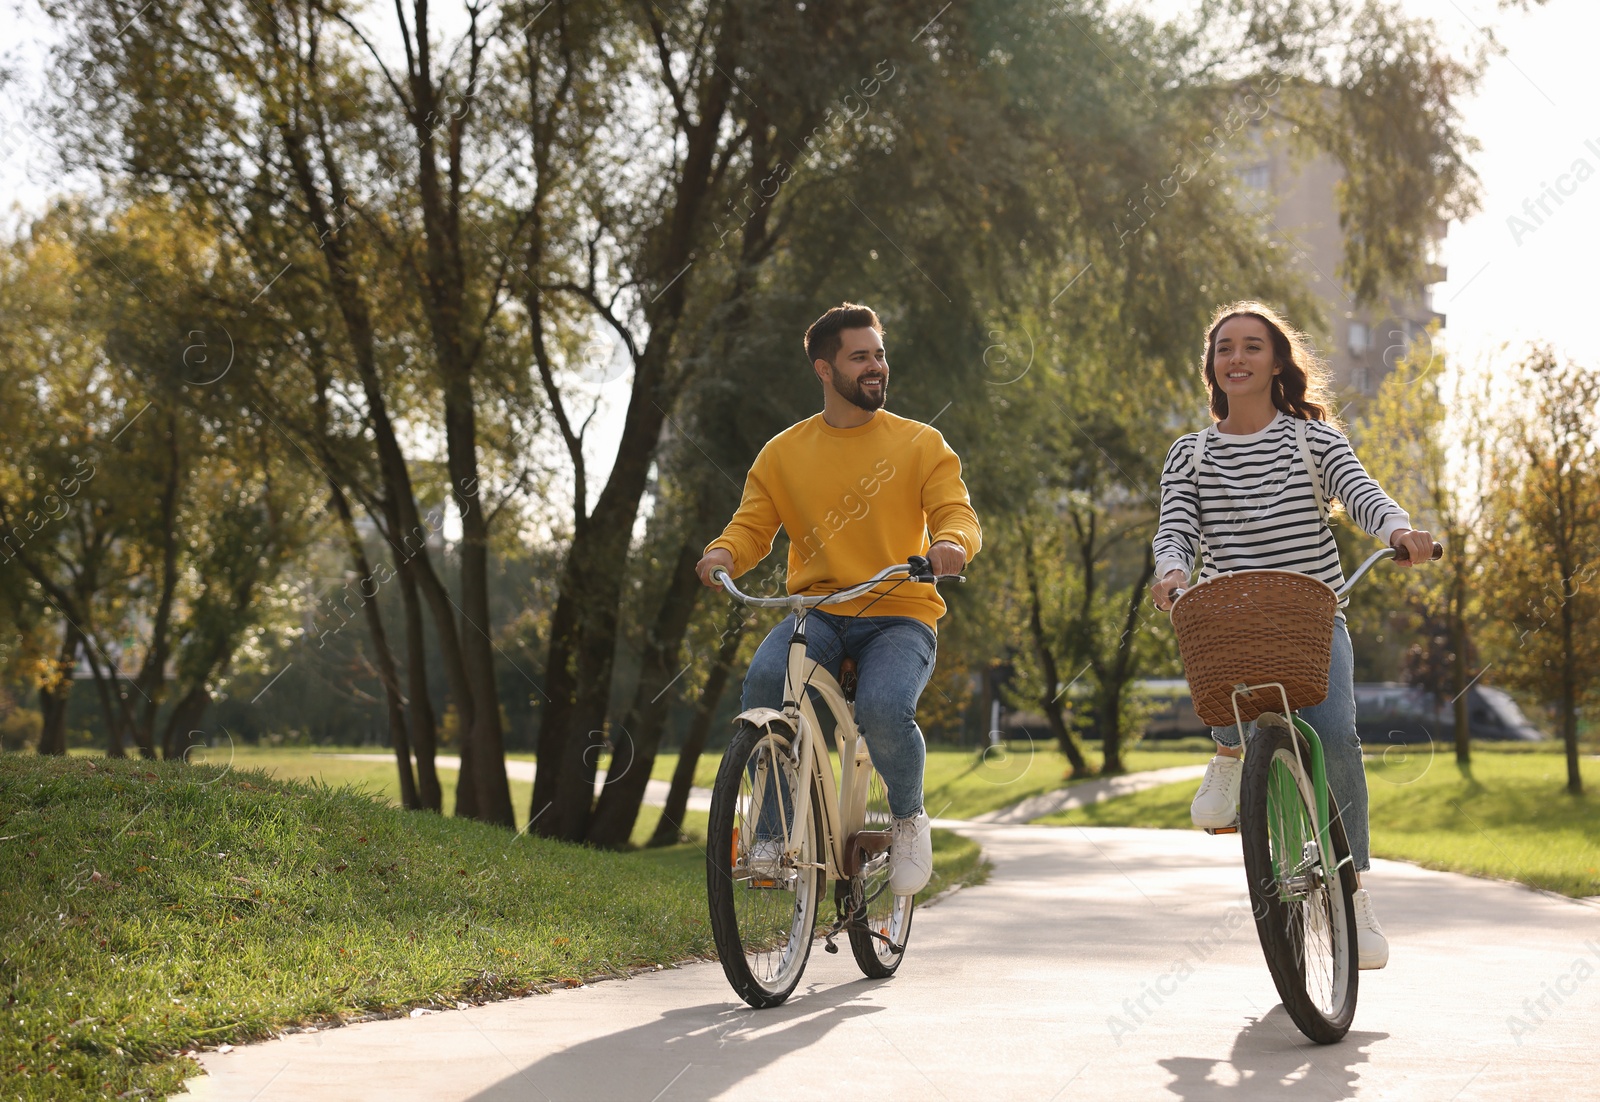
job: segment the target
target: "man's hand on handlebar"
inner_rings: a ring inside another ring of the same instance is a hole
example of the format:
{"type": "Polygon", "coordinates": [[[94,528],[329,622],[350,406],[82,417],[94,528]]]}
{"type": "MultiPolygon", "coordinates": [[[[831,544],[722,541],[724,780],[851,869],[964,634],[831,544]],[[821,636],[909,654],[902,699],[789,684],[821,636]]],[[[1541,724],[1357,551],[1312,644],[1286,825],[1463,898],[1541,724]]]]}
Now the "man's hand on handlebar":
{"type": "Polygon", "coordinates": [[[733,564],[732,555],[727,549],[720,547],[710,549],[695,566],[695,571],[705,587],[719,590],[723,588],[720,583],[714,580],[713,573],[717,570],[727,570],[731,576],[733,564]]]}
{"type": "Polygon", "coordinates": [[[1172,569],[1164,577],[1152,584],[1151,589],[1152,600],[1156,608],[1162,611],[1167,611],[1171,609],[1173,601],[1171,594],[1176,589],[1183,587],[1188,577],[1187,573],[1180,569],[1172,569]]]}
{"type": "Polygon", "coordinates": [[[1433,536],[1427,531],[1408,529],[1401,529],[1391,535],[1390,546],[1396,550],[1395,564],[1406,568],[1433,560],[1435,542],[1433,536]]]}
{"type": "Polygon", "coordinates": [[[960,546],[950,541],[941,540],[931,545],[926,556],[933,574],[940,577],[960,574],[966,562],[965,552],[960,546]]]}

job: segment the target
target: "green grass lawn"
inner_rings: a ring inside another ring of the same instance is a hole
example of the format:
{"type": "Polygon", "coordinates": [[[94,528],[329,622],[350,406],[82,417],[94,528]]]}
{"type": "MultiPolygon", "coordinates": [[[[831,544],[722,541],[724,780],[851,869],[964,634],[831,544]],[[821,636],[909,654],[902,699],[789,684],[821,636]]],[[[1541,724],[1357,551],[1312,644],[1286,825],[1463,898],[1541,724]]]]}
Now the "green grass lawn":
{"type": "MultiPolygon", "coordinates": [[[[525,993],[644,966],[710,956],[712,947],[705,905],[703,852],[694,844],[617,854],[521,836],[470,821],[400,811],[357,789],[281,779],[256,771],[176,763],[0,755],[0,927],[7,931],[0,973],[8,997],[0,1011],[0,1097],[34,1099],[97,1097],[138,1090],[164,1096],[196,1069],[182,1050],[265,1037],[285,1026],[525,993]]],[[[936,876],[928,891],[980,879],[986,871],[976,844],[936,831],[936,876]]]]}
{"type": "MultiPolygon", "coordinates": [[[[925,807],[935,817],[964,818],[1004,808],[1028,798],[1093,778],[1067,779],[1069,763],[1053,744],[1013,742],[1004,747],[985,751],[935,749],[929,750],[925,780],[925,807]]],[[[1143,743],[1123,753],[1125,767],[1130,773],[1180,765],[1203,764],[1211,754],[1209,740],[1189,740],[1181,744],[1143,743]]],[[[1099,769],[1102,760],[1098,752],[1085,747],[1085,756],[1092,768],[1099,769]]]]}
{"type": "MultiPolygon", "coordinates": [[[[1458,769],[1450,749],[1394,748],[1367,760],[1373,854],[1438,869],[1513,880],[1576,897],[1600,894],[1600,761],[1587,759],[1581,764],[1587,796],[1575,798],[1565,794],[1565,762],[1558,748],[1494,747],[1475,746],[1470,773],[1458,769]]],[[[1190,782],[1168,785],[1041,819],[1041,823],[1192,829],[1187,811],[1197,785],[1190,782]]]]}

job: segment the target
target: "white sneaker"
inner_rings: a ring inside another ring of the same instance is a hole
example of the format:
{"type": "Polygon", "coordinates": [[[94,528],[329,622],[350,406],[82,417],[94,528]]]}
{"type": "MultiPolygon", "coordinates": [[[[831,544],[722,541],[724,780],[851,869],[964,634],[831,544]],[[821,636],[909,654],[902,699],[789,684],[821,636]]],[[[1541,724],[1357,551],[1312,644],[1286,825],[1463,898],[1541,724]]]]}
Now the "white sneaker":
{"type": "Polygon", "coordinates": [[[924,811],[911,818],[894,820],[890,856],[890,886],[893,894],[902,896],[913,895],[927,885],[932,873],[931,821],[924,811]]]}
{"type": "Polygon", "coordinates": [[[1215,829],[1234,825],[1238,815],[1238,800],[1242,773],[1243,759],[1218,754],[1210,760],[1201,785],[1191,805],[1191,819],[1196,827],[1215,829]]]}
{"type": "Polygon", "coordinates": [[[1353,896],[1358,946],[1358,969],[1363,970],[1377,970],[1385,967],[1389,957],[1389,948],[1387,940],[1376,919],[1368,891],[1364,888],[1355,890],[1353,896]]]}

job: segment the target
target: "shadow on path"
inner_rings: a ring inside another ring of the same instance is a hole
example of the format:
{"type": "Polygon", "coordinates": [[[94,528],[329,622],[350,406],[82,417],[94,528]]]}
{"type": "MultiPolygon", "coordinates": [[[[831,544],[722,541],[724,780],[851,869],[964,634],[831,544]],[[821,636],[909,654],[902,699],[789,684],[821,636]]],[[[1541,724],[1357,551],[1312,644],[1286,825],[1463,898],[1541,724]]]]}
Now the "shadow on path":
{"type": "Polygon", "coordinates": [[[851,1019],[880,1012],[885,1007],[855,1001],[867,997],[881,981],[858,980],[853,982],[803,987],[783,1006],[758,1012],[740,1003],[723,1001],[668,1011],[652,1022],[593,1038],[542,1058],[474,1096],[470,1102],[508,1102],[604,1099],[648,1101],[716,1097],[759,1069],[820,1041],[829,1031],[851,1019]]]}
{"type": "Polygon", "coordinates": [[[1340,1100],[1354,1097],[1361,1066],[1370,1060],[1369,1046],[1390,1036],[1386,1033],[1350,1031],[1340,1044],[1322,1046],[1303,1037],[1281,1004],[1251,1021],[1236,1037],[1230,1059],[1220,1060],[1208,1057],[1179,1057],[1158,1061],[1175,1078],[1166,1089],[1186,1102],[1224,1099],[1274,1099],[1340,1100]]]}

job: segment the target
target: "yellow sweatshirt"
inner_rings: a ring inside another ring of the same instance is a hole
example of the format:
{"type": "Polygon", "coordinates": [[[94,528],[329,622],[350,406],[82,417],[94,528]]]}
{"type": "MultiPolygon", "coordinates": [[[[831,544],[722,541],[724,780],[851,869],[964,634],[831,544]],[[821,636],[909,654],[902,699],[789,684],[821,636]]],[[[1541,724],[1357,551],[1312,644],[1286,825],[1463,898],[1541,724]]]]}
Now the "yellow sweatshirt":
{"type": "MultiPolygon", "coordinates": [[[[981,547],[981,529],[962,480],[960,460],[936,429],[879,409],[868,423],[854,428],[833,428],[818,414],[783,431],[764,446],[749,471],[740,506],[722,534],[705,549],[724,548],[732,554],[735,578],[750,570],[769,553],[780,524],[790,538],[787,585],[790,594],[821,594],[848,588],[944,539],[962,547],[970,561],[981,547]]],[[[850,602],[825,607],[831,614],[914,617],[933,628],[946,607],[933,584],[893,580],[850,602]]]]}

